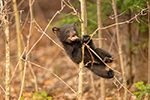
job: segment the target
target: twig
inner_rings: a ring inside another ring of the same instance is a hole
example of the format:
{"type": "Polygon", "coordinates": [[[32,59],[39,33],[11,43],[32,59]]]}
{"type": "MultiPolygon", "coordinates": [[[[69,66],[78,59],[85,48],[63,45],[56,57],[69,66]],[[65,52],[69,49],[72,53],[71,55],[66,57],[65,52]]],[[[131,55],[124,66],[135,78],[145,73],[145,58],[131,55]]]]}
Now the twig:
{"type": "Polygon", "coordinates": [[[40,68],[49,72],[61,81],[74,93],[75,93],[77,97],[78,97],[77,91],[76,93],[75,90],[70,87],[67,83],[60,78],[60,77],[50,70],[44,67],[42,67],[42,66],[32,62],[24,60],[25,59],[21,59],[24,61],[31,64],[36,66],[36,67],[40,68]]]}
{"type": "Polygon", "coordinates": [[[28,11],[27,16],[24,23],[21,28],[21,33],[23,30],[24,29],[29,17],[30,11],[28,11]]]}
{"type": "Polygon", "coordinates": [[[34,47],[40,40],[41,37],[42,38],[44,34],[46,37],[47,37],[55,44],[63,50],[65,49],[63,48],[57,43],[48,35],[44,32],[37,22],[34,20],[34,21],[38,27],[39,28],[39,32],[43,33],[42,34],[41,36],[38,40],[32,47],[30,50],[31,53],[31,51],[34,47]]]}
{"type": "Polygon", "coordinates": [[[35,87],[36,93],[38,90],[37,79],[32,67],[30,63],[28,63],[28,65],[30,69],[34,79],[35,87]]]}
{"type": "Polygon", "coordinates": [[[4,88],[0,85],[1,90],[2,89],[5,94],[6,94],[6,92],[4,88]]]}
{"type": "MultiPolygon", "coordinates": [[[[27,49],[30,47],[30,43],[29,45],[31,35],[33,34],[33,25],[34,27],[33,20],[34,17],[33,12],[33,7],[32,9],[33,5],[33,2],[34,4],[35,0],[29,0],[30,14],[30,23],[31,21],[30,26],[28,38],[27,45],[27,49]]],[[[36,93],[38,90],[37,79],[34,72],[30,63],[28,64],[34,79],[35,87],[36,93]]],[[[31,54],[27,55],[26,56],[27,59],[25,60],[29,59],[30,61],[30,55],[31,54]]]]}
{"type": "Polygon", "coordinates": [[[133,96],[133,93],[130,91],[122,84],[121,83],[114,75],[114,78],[125,90],[133,96]]]}
{"type": "Polygon", "coordinates": [[[10,14],[14,14],[19,12],[23,12],[23,10],[20,10],[20,11],[8,12],[4,14],[5,13],[0,12],[1,16],[2,15],[8,14],[6,15],[10,14]]]}
{"type": "MultiPolygon", "coordinates": [[[[27,63],[25,61],[23,74],[21,87],[19,95],[18,100],[20,100],[20,99],[22,95],[24,84],[25,79],[26,67],[27,63]]],[[[27,59],[27,58],[26,57],[26,59],[27,59]]]]}
{"type": "Polygon", "coordinates": [[[114,15],[112,15],[108,18],[115,19],[117,17],[118,17],[124,14],[127,10],[124,11],[116,16],[114,15]]]}
{"type": "Polygon", "coordinates": [[[42,34],[38,40],[36,41],[28,52],[28,55],[30,53],[37,44],[42,38],[44,35],[46,36],[54,43],[63,50],[64,50],[61,46],[54,41],[51,37],[46,34],[46,32],[49,26],[56,16],[57,14],[61,14],[59,13],[64,9],[65,5],[60,9],[60,10],[56,12],[50,21],[47,25],[45,29],[44,28],[44,32],[38,23],[37,24],[36,20],[33,19],[33,23],[34,21],[35,23],[38,27],[39,28],[39,32],[43,33],[42,34]]]}
{"type": "MultiPolygon", "coordinates": [[[[32,24],[33,17],[32,6],[34,2],[34,0],[32,1],[33,0],[29,0],[30,12],[30,22],[31,20],[30,26],[28,38],[27,42],[26,51],[25,50],[26,54],[25,60],[28,60],[29,54],[30,53],[27,53],[29,49],[30,43],[30,38],[32,34],[33,28],[32,29],[33,25],[33,22],[32,24]]],[[[24,83],[25,77],[26,72],[27,62],[25,62],[24,67],[23,80],[22,81],[21,88],[18,100],[20,100],[20,99],[22,95],[24,83]]],[[[35,85],[36,83],[36,79],[34,76],[35,80],[35,85]]],[[[37,84],[36,86],[36,91],[37,89],[37,84]]],[[[29,67],[31,68],[31,66],[29,67]]],[[[33,70],[31,70],[31,71],[32,71],[33,70]]],[[[33,75],[34,75],[34,74],[33,73],[33,75]]]]}
{"type": "Polygon", "coordinates": [[[30,53],[37,44],[42,38],[44,35],[43,33],[39,38],[33,45],[27,53],[28,55],[30,53]]]}
{"type": "Polygon", "coordinates": [[[81,23],[83,23],[83,19],[80,17],[80,14],[76,11],[76,9],[74,8],[70,2],[67,3],[66,1],[62,0],[69,8],[73,10],[73,12],[71,14],[77,16],[81,23]],[[69,3],[69,4],[68,3],[69,3]]]}
{"type": "Polygon", "coordinates": [[[44,30],[44,34],[45,33],[52,22],[57,15],[60,14],[65,7],[65,5],[63,5],[60,10],[55,13],[49,22],[44,30]]]}
{"type": "Polygon", "coordinates": [[[100,56],[99,58],[99,55],[86,44],[84,42],[84,45],[94,53],[106,66],[111,69],[115,71],[116,73],[121,74],[120,72],[114,69],[104,62],[100,56]]]}
{"type": "MultiPolygon", "coordinates": [[[[9,83],[11,82],[14,77],[14,76],[19,65],[19,60],[16,65],[12,75],[11,74],[12,78],[11,76],[9,83]]],[[[22,59],[22,57],[25,53],[26,49],[26,47],[22,53],[21,57],[18,59],[22,59]]]]}
{"type": "MultiPolygon", "coordinates": [[[[58,52],[57,50],[57,52],[53,57],[51,61],[47,64],[46,68],[49,68],[50,66],[56,59],[60,54],[62,50],[60,48],[58,52]]],[[[44,76],[46,72],[46,70],[44,70],[44,72],[40,75],[43,76],[44,76]]],[[[49,50],[50,50],[50,49],[49,48],[49,50]]]]}
{"type": "MultiPolygon", "coordinates": [[[[113,43],[115,46],[117,50],[117,44],[115,43],[115,39],[116,33],[112,35],[114,36],[111,36],[110,32],[107,30],[105,30],[110,37],[112,42],[111,43],[108,51],[110,52],[112,49],[113,43]]],[[[113,56],[114,58],[114,55],[113,56]]]]}
{"type": "Polygon", "coordinates": [[[113,24],[109,25],[110,26],[102,27],[103,28],[99,27],[91,34],[91,40],[92,38],[96,33],[98,30],[102,29],[103,30],[117,25],[127,24],[130,23],[139,16],[144,14],[141,13],[144,12],[148,10],[148,8],[144,8],[146,9],[141,10],[141,12],[137,14],[133,17],[130,19],[126,21],[113,24]]]}
{"type": "MultiPolygon", "coordinates": [[[[121,45],[120,40],[119,26],[120,25],[116,25],[117,41],[119,49],[119,51],[120,55],[119,53],[121,67],[122,72],[123,82],[125,86],[125,88],[127,88],[126,75],[124,65],[123,57],[121,45]]],[[[117,17],[117,10],[115,2],[115,0],[112,0],[112,5],[115,17],[116,15],[117,17]]],[[[127,100],[127,92],[128,91],[124,90],[124,100],[127,100]]],[[[115,18],[115,23],[118,23],[118,17],[115,18]]]]}

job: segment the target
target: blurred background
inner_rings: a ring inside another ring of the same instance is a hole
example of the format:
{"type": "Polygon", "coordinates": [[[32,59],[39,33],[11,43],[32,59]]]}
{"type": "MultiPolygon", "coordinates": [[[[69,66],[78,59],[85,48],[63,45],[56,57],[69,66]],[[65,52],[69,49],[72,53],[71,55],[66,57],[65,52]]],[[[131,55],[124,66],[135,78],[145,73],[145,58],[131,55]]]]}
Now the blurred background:
{"type": "MultiPolygon", "coordinates": [[[[55,34],[51,30],[54,26],[59,27],[65,24],[71,24],[77,21],[78,25],[78,30],[81,36],[81,23],[77,16],[72,15],[73,10],[66,5],[60,12],[60,10],[64,4],[61,0],[33,0],[32,3],[32,18],[35,19],[31,21],[31,15],[30,11],[29,0],[17,0],[17,5],[19,17],[20,29],[21,37],[22,53],[28,45],[28,50],[32,50],[31,51],[28,56],[28,60],[45,68],[48,69],[56,74],[76,91],[78,91],[78,77],[79,70],[78,65],[72,62],[65,52],[52,41],[53,40],[61,46],[62,46],[55,34]],[[42,34],[41,29],[44,31],[48,24],[48,28],[46,31],[47,36],[42,34]],[[33,23],[32,28],[32,33],[30,34],[31,23],[33,23]],[[48,23],[52,20],[49,26],[48,23]],[[29,44],[26,42],[29,40],[29,44]],[[58,14],[55,16],[56,12],[58,14]],[[27,38],[30,36],[30,39],[27,38]],[[39,25],[41,28],[40,30],[39,25]]],[[[123,57],[123,62],[125,70],[127,82],[127,88],[133,93],[139,90],[135,87],[135,83],[142,81],[146,85],[148,81],[148,44],[149,36],[148,29],[150,26],[148,22],[148,10],[144,10],[147,8],[148,1],[144,0],[135,0],[131,1],[127,0],[117,0],[116,2],[119,22],[124,22],[132,18],[134,19],[128,23],[123,24],[119,25],[121,45],[123,57]]],[[[49,97],[54,100],[76,100],[77,98],[75,94],[61,81],[50,72],[36,66],[32,64],[27,64],[25,75],[24,89],[22,95],[22,100],[28,100],[33,99],[40,100],[38,96],[45,97],[43,100],[49,97]]],[[[18,66],[18,46],[16,26],[15,13],[12,0],[8,0],[5,7],[3,8],[7,8],[9,25],[9,36],[10,40],[9,44],[10,50],[10,79],[13,78],[10,82],[10,96],[11,100],[15,100],[19,97],[22,79],[21,73],[25,70],[23,66],[21,70],[18,66]]],[[[119,53],[119,50],[117,42],[116,28],[114,24],[114,26],[102,30],[102,49],[106,50],[112,54],[114,58],[114,62],[109,65],[117,71],[121,72],[119,53]]],[[[98,26],[97,9],[97,0],[87,0],[86,3],[87,25],[87,34],[92,34],[96,30],[98,26]]],[[[5,67],[6,63],[5,50],[5,26],[1,18],[0,23],[0,79],[0,85],[5,89],[5,75],[6,71],[5,67]]],[[[123,100],[123,87],[114,79],[105,79],[106,95],[106,100],[123,100]]],[[[102,26],[105,27],[111,25],[115,23],[115,18],[111,0],[101,0],[101,12],[102,26]]],[[[84,75],[83,76],[83,100],[95,100],[94,97],[91,79],[91,73],[87,68],[83,68],[84,75]]],[[[94,76],[94,85],[96,93],[97,100],[101,100],[100,88],[101,86],[100,82],[101,78],[95,75],[94,76]]],[[[80,2],[77,0],[69,0],[72,5],[80,15],[80,2]]],[[[94,35],[93,39],[96,47],[99,47],[98,40],[98,33],[94,35]]],[[[123,79],[121,74],[115,73],[115,77],[123,84],[123,79]]],[[[0,91],[0,96],[1,100],[5,99],[5,94],[1,87],[0,91]]],[[[128,100],[134,100],[134,96],[128,93],[128,100]]],[[[23,58],[26,59],[26,54],[27,53],[23,54],[23,58]]],[[[3,16],[2,12],[0,16],[3,16]]],[[[24,67],[24,61],[23,64],[24,67]]]]}

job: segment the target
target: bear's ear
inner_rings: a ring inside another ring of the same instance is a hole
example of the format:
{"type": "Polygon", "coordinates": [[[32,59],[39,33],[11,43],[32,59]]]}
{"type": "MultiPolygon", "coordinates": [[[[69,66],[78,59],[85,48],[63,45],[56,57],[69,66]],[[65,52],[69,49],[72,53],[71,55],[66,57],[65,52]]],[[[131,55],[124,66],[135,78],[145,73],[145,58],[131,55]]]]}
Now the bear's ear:
{"type": "Polygon", "coordinates": [[[59,30],[59,28],[55,27],[53,27],[52,30],[55,34],[57,34],[59,30]]]}
{"type": "Polygon", "coordinates": [[[78,26],[76,22],[73,24],[77,29],[77,25],[78,26]]]}

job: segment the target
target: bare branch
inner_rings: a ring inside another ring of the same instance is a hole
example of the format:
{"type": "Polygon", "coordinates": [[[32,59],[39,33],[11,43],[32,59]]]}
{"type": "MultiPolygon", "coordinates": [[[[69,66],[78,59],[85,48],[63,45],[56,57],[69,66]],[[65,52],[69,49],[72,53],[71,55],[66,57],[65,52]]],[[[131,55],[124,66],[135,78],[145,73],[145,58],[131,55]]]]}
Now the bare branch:
{"type": "Polygon", "coordinates": [[[36,66],[36,67],[40,68],[49,72],[61,81],[75,94],[76,94],[77,98],[78,97],[78,93],[76,92],[75,91],[72,87],[71,89],[71,86],[70,86],[57,75],[53,72],[45,67],[42,66],[32,62],[24,60],[25,59],[21,59],[24,61],[31,64],[36,66]]]}
{"type": "Polygon", "coordinates": [[[68,4],[66,1],[62,0],[69,8],[73,10],[73,12],[71,12],[71,14],[77,16],[81,23],[83,23],[83,18],[82,20],[78,11],[77,13],[77,11],[72,5],[69,1],[68,4]]]}
{"type": "Polygon", "coordinates": [[[0,85],[1,90],[2,89],[5,94],[6,94],[6,92],[4,88],[0,85]]]}
{"type": "MultiPolygon", "coordinates": [[[[102,29],[103,30],[114,26],[119,25],[131,23],[135,20],[138,21],[136,19],[138,18],[136,17],[143,15],[142,13],[147,11],[149,9],[147,8],[143,9],[142,9],[140,13],[136,14],[135,16],[130,19],[129,20],[117,23],[104,27],[99,27],[91,34],[91,38],[95,35],[98,30],[102,29]]],[[[145,15],[145,14],[144,13],[144,15],[145,15]]]]}
{"type": "Polygon", "coordinates": [[[114,78],[125,90],[132,95],[134,94],[130,91],[122,84],[121,83],[114,75],[114,78]]]}
{"type": "Polygon", "coordinates": [[[116,73],[121,74],[120,72],[114,69],[104,62],[100,56],[93,50],[86,44],[84,42],[84,45],[94,53],[106,66],[111,69],[115,71],[116,73]]]}
{"type": "Polygon", "coordinates": [[[58,14],[60,14],[60,11],[61,13],[64,8],[65,6],[66,5],[62,6],[62,8],[54,14],[54,15],[50,21],[47,25],[45,29],[44,28],[44,32],[43,30],[40,26],[36,21],[36,20],[33,19],[33,23],[34,21],[35,23],[38,27],[38,31],[42,33],[42,34],[38,40],[36,41],[28,52],[28,55],[30,53],[37,44],[42,38],[44,35],[47,37],[54,43],[63,50],[64,50],[61,46],[54,41],[51,37],[46,34],[46,32],[49,26],[56,16],[58,14]]]}

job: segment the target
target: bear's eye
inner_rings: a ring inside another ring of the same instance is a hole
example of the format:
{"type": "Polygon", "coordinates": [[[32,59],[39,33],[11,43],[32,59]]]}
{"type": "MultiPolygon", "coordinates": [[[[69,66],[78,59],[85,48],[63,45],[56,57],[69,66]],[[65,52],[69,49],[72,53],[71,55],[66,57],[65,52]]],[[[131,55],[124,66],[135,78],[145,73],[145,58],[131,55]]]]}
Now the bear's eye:
{"type": "Polygon", "coordinates": [[[70,31],[71,30],[66,30],[66,33],[69,33],[70,31]]]}

